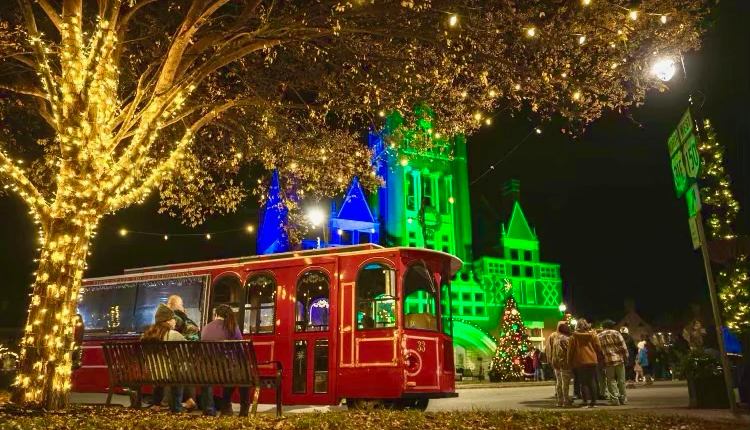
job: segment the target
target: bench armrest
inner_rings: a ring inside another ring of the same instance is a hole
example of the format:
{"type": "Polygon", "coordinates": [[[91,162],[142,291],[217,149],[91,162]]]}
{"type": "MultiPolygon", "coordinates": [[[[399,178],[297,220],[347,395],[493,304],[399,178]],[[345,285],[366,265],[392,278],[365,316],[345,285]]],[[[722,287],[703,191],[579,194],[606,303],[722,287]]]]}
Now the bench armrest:
{"type": "Polygon", "coordinates": [[[276,366],[277,373],[278,372],[282,372],[283,371],[283,367],[280,361],[265,361],[261,362],[258,362],[259,367],[261,365],[272,364],[276,366]]]}

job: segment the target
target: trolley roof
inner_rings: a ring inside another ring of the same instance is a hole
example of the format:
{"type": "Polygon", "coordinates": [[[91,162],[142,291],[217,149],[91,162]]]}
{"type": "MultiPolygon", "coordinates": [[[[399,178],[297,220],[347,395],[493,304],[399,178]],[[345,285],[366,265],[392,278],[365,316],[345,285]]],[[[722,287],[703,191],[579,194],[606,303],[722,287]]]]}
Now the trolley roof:
{"type": "MultiPolygon", "coordinates": [[[[124,269],[124,277],[135,276],[150,273],[202,268],[232,264],[255,263],[260,262],[335,254],[338,255],[386,249],[401,250],[413,250],[441,254],[450,258],[451,275],[455,274],[462,266],[463,262],[455,256],[439,251],[424,248],[398,247],[387,248],[374,244],[355,245],[288,252],[273,254],[248,256],[211,260],[180,263],[128,269],[124,269]]],[[[123,274],[111,276],[85,279],[83,281],[102,280],[109,278],[122,278],[123,274]]]]}

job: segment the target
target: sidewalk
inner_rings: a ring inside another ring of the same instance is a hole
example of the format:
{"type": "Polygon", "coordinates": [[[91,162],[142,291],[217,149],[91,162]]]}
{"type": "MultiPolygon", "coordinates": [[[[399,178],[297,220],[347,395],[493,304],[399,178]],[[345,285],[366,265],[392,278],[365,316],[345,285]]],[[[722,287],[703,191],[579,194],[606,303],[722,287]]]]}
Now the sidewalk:
{"type": "Polygon", "coordinates": [[[531,387],[548,386],[554,386],[554,380],[548,381],[527,381],[505,382],[473,381],[456,381],[456,389],[476,389],[499,388],[531,387]]]}

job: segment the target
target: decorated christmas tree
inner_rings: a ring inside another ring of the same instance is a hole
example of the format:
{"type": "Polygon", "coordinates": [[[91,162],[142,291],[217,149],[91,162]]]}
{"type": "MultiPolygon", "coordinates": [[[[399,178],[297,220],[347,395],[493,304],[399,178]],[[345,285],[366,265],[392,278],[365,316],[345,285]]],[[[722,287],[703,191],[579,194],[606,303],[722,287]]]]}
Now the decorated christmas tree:
{"type": "Polygon", "coordinates": [[[489,375],[492,381],[503,381],[518,380],[522,378],[523,370],[523,357],[527,352],[529,348],[529,343],[522,318],[517,308],[517,304],[511,292],[507,297],[501,323],[496,353],[491,363],[489,375]]]}

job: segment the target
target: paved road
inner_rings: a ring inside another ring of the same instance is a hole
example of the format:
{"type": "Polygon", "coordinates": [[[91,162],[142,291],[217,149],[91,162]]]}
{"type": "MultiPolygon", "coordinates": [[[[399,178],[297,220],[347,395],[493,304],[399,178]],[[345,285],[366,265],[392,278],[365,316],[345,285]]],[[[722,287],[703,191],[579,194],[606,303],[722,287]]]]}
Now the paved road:
{"type": "MultiPolygon", "coordinates": [[[[535,386],[496,387],[486,388],[475,387],[459,389],[459,398],[431,400],[428,411],[433,412],[480,409],[485,410],[505,410],[510,409],[531,411],[536,410],[563,410],[556,407],[552,386],[535,386]]],[[[609,406],[603,401],[597,409],[620,413],[637,412],[648,412],[686,415],[708,419],[725,420],[734,419],[727,410],[703,410],[687,409],[688,400],[687,385],[683,382],[657,382],[651,387],[642,386],[628,391],[628,404],[624,406],[609,406]]],[[[93,394],[71,393],[71,403],[104,403],[107,398],[105,394],[93,394]]],[[[320,407],[298,406],[284,408],[285,413],[300,413],[318,411],[328,411],[345,410],[344,406],[326,406],[320,407]]],[[[127,397],[118,395],[113,398],[115,403],[124,405],[128,402],[127,397]]],[[[258,411],[273,413],[274,407],[270,405],[260,405],[258,411]]],[[[586,414],[590,409],[571,409],[586,414]]],[[[746,428],[750,428],[750,421],[746,415],[741,419],[749,423],[746,428]]],[[[235,404],[235,409],[239,406],[235,404]]]]}
{"type": "MultiPolygon", "coordinates": [[[[512,409],[526,410],[533,409],[557,409],[552,386],[529,386],[527,387],[495,388],[475,388],[459,390],[459,397],[454,399],[443,399],[431,401],[428,411],[464,410],[473,408],[497,410],[512,409]]],[[[598,402],[603,409],[636,409],[677,408],[686,407],[688,403],[687,387],[685,383],[677,382],[658,382],[650,387],[642,386],[628,391],[628,404],[624,406],[614,407],[607,406],[605,401],[598,402]]]]}

